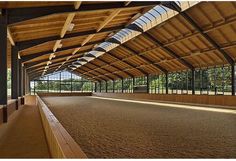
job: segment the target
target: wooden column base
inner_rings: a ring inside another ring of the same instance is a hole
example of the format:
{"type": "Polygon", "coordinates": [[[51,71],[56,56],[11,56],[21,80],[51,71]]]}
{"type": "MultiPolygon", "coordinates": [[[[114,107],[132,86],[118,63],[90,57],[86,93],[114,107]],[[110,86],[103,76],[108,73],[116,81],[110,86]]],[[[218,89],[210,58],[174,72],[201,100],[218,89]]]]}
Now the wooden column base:
{"type": "Polygon", "coordinates": [[[17,98],[15,103],[16,105],[16,110],[18,110],[19,105],[18,104],[18,100],[17,98]]]}
{"type": "Polygon", "coordinates": [[[20,98],[21,102],[21,105],[24,105],[25,103],[24,97],[22,97],[20,98]]]}
{"type": "Polygon", "coordinates": [[[7,111],[8,113],[7,109],[7,105],[3,105],[3,123],[6,123],[8,119],[8,114],[7,111]]]}

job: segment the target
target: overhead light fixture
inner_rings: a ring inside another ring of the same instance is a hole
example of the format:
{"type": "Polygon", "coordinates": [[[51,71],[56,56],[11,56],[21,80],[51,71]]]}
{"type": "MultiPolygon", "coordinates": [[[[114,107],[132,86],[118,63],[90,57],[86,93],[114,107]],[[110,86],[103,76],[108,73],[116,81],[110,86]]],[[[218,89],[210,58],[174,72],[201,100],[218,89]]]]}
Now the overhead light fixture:
{"type": "Polygon", "coordinates": [[[75,25],[74,23],[70,23],[67,29],[67,31],[70,31],[70,33],[73,29],[75,25]]]}

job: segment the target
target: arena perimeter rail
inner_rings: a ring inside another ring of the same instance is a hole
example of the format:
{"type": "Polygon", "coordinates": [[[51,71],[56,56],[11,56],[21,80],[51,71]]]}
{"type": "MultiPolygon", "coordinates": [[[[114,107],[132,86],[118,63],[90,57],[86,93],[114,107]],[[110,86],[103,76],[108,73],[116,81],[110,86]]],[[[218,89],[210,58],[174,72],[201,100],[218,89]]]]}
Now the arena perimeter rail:
{"type": "Polygon", "coordinates": [[[47,106],[37,94],[36,96],[36,104],[39,108],[40,113],[48,144],[50,151],[51,154],[53,158],[87,158],[86,154],[85,154],[79,146],[74,140],[60,123],[47,106]]]}

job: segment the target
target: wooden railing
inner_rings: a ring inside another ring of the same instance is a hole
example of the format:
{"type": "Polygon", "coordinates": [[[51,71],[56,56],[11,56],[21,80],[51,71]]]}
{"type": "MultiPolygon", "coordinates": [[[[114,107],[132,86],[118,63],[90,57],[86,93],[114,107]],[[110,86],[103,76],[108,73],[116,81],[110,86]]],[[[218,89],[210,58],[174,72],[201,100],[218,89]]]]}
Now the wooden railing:
{"type": "Polygon", "coordinates": [[[36,98],[36,102],[39,109],[45,131],[46,136],[50,152],[53,158],[88,158],[79,146],[74,140],[60,123],[47,106],[37,94],[36,98]]]}

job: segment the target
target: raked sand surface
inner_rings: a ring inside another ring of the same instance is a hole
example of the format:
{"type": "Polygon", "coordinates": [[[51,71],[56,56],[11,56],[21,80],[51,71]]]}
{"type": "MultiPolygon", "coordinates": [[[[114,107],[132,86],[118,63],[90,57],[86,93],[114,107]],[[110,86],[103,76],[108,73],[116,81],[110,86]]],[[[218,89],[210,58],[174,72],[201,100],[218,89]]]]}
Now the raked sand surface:
{"type": "Polygon", "coordinates": [[[160,106],[109,100],[105,100],[91,97],[44,97],[43,99],[58,119],[83,150],[89,158],[236,158],[236,114],[195,110],[160,106]]]}

